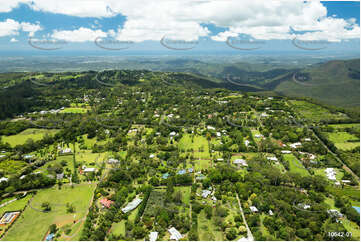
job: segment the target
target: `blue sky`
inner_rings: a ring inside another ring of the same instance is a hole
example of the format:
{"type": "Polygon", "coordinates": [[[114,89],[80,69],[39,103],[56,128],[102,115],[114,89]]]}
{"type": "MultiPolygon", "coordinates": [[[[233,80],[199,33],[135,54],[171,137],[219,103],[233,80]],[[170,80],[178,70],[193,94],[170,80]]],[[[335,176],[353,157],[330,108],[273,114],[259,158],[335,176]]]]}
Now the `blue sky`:
{"type": "Polygon", "coordinates": [[[224,51],[230,51],[234,52],[255,50],[282,51],[304,51],[311,50],[334,52],[341,51],[355,51],[359,54],[360,2],[342,2],[264,1],[258,0],[243,2],[232,0],[218,1],[212,0],[192,1],[188,0],[178,1],[168,0],[150,1],[136,0],[130,1],[100,0],[95,2],[90,0],[73,1],[69,0],[58,1],[48,0],[13,0],[1,4],[0,9],[0,51],[5,52],[14,51],[33,51],[37,52],[46,49],[71,50],[105,52],[110,50],[125,51],[136,51],[157,50],[169,51],[202,50],[211,52],[224,51]],[[40,46],[39,50],[33,47],[40,46]],[[100,44],[96,45],[95,40],[100,44]]]}

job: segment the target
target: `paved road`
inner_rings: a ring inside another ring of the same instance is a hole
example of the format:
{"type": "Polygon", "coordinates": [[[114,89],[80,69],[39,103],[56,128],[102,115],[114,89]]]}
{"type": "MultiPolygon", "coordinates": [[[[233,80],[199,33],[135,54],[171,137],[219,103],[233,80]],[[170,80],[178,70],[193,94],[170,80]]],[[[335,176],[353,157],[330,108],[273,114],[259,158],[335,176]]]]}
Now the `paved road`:
{"type": "Polygon", "coordinates": [[[249,228],[246,220],[244,214],[239,198],[238,194],[236,192],[236,197],[238,202],[242,217],[247,230],[247,233],[248,241],[254,241],[254,238],[250,229],[249,228]]]}

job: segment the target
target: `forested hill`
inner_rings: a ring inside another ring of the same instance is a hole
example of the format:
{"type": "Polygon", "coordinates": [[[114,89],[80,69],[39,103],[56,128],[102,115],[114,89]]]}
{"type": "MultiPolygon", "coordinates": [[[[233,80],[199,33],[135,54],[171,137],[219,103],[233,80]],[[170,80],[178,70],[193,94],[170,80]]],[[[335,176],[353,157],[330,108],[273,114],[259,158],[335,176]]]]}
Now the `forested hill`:
{"type": "Polygon", "coordinates": [[[346,61],[333,61],[315,65],[302,69],[269,69],[262,71],[253,66],[237,65],[224,65],[222,71],[215,75],[211,70],[207,75],[188,72],[166,72],[142,70],[110,70],[99,72],[92,71],[52,73],[6,73],[0,74],[0,100],[0,119],[11,117],[24,112],[37,111],[43,108],[59,108],[62,104],[62,97],[72,93],[78,95],[88,89],[95,90],[102,88],[111,88],[124,85],[132,86],[143,85],[161,85],[165,88],[170,85],[182,88],[190,88],[213,89],[224,88],[236,91],[247,92],[261,92],[276,95],[280,95],[304,98],[305,97],[311,98],[321,103],[342,107],[359,107],[359,95],[360,89],[359,74],[359,59],[346,61]],[[56,97],[57,101],[48,101],[56,97]]]}

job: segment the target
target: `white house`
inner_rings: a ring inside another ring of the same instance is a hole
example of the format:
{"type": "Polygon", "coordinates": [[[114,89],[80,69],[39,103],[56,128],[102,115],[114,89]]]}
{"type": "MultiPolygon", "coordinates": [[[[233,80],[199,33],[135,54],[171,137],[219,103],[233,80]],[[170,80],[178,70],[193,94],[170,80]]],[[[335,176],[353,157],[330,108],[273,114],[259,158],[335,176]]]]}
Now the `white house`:
{"type": "Polygon", "coordinates": [[[334,217],[340,218],[343,217],[343,214],[338,211],[339,210],[333,209],[329,209],[331,210],[327,210],[327,213],[334,217]]]}
{"type": "Polygon", "coordinates": [[[217,137],[221,137],[221,133],[220,132],[216,132],[217,137]]]}
{"type": "Polygon", "coordinates": [[[267,157],[268,160],[273,161],[278,161],[277,157],[267,157]]]}
{"type": "Polygon", "coordinates": [[[207,129],[210,130],[214,130],[216,129],[212,126],[207,126],[207,129]]]}
{"type": "Polygon", "coordinates": [[[254,206],[250,206],[250,210],[253,212],[258,212],[258,209],[254,206]]]}
{"type": "Polygon", "coordinates": [[[329,180],[331,180],[335,181],[336,179],[336,170],[335,172],[334,168],[326,168],[325,171],[326,175],[329,180]]]}
{"type": "Polygon", "coordinates": [[[97,171],[96,170],[96,168],[87,168],[83,169],[84,174],[85,173],[89,173],[97,171]]]}
{"type": "Polygon", "coordinates": [[[172,131],[169,135],[172,137],[176,135],[176,132],[174,131],[172,131]]]}
{"type": "Polygon", "coordinates": [[[158,237],[158,232],[150,232],[149,239],[150,237],[150,241],[156,241],[158,237]]]}
{"type": "Polygon", "coordinates": [[[156,156],[154,154],[150,154],[149,158],[154,158],[156,156]]]}
{"type": "Polygon", "coordinates": [[[212,191],[207,190],[203,190],[202,193],[202,195],[200,195],[204,198],[207,198],[209,194],[210,196],[211,192],[212,191]]]}
{"type": "Polygon", "coordinates": [[[119,160],[112,158],[111,157],[108,161],[109,164],[115,164],[119,163],[119,160]]]}
{"type": "Polygon", "coordinates": [[[247,162],[245,161],[247,160],[241,159],[235,159],[233,163],[239,165],[244,166],[248,166],[247,162]]]}
{"type": "Polygon", "coordinates": [[[3,182],[9,181],[7,180],[9,179],[5,177],[1,177],[3,178],[0,178],[0,183],[3,182]]]}
{"type": "Polygon", "coordinates": [[[284,154],[290,154],[292,152],[288,150],[282,150],[281,153],[284,154]]]}
{"type": "Polygon", "coordinates": [[[126,213],[136,208],[142,201],[143,200],[139,198],[135,198],[132,202],[128,203],[127,206],[121,209],[123,213],[126,213]]]}
{"type": "Polygon", "coordinates": [[[64,148],[66,149],[62,149],[58,152],[61,154],[71,154],[72,152],[71,148],[64,148]]]}
{"type": "Polygon", "coordinates": [[[183,237],[178,230],[173,227],[169,229],[168,230],[171,235],[170,238],[171,240],[175,240],[177,241],[183,238],[183,237]]]}
{"type": "Polygon", "coordinates": [[[302,143],[301,142],[297,142],[289,145],[291,146],[289,147],[296,148],[302,145],[302,143]]]}
{"type": "Polygon", "coordinates": [[[248,146],[250,143],[250,141],[246,140],[244,142],[246,147],[248,147],[248,146]]]}
{"type": "Polygon", "coordinates": [[[300,203],[299,202],[298,207],[305,209],[305,210],[311,208],[311,206],[307,204],[300,203]]]}

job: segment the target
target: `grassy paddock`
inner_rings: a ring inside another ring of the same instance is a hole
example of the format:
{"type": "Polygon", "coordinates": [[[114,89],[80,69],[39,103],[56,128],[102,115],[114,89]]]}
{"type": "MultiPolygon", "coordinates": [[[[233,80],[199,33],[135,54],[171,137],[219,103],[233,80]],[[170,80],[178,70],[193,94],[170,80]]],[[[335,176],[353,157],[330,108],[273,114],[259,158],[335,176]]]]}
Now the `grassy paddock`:
{"type": "Polygon", "coordinates": [[[9,143],[13,148],[17,145],[23,145],[29,139],[33,139],[31,140],[37,141],[42,139],[46,133],[49,135],[54,135],[59,130],[51,129],[39,129],[29,128],[19,133],[19,134],[7,136],[2,136],[2,139],[4,143],[9,143]]]}
{"type": "Polygon", "coordinates": [[[289,162],[289,166],[290,172],[297,173],[298,173],[303,176],[308,176],[310,175],[308,171],[303,166],[301,162],[297,160],[297,159],[294,155],[290,154],[286,154],[282,156],[285,157],[283,158],[289,162]]]}
{"type": "Polygon", "coordinates": [[[69,186],[64,186],[60,191],[55,187],[38,191],[34,198],[30,204],[8,232],[4,238],[4,240],[17,240],[15,241],[30,240],[37,241],[42,240],[47,232],[50,225],[55,223],[59,227],[72,224],[74,220],[78,220],[84,218],[87,213],[95,186],[94,184],[80,184],[72,188],[69,186]],[[51,211],[46,213],[37,210],[41,210],[41,204],[44,202],[49,202],[52,209],[51,211]],[[75,213],[67,213],[66,208],[66,202],[75,205],[75,213]]]}

